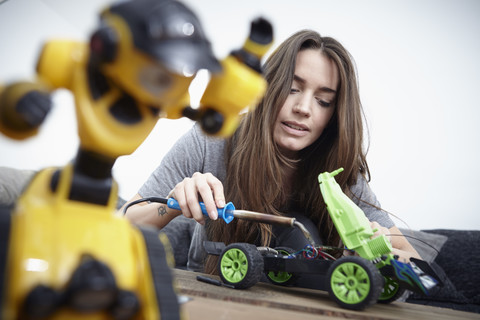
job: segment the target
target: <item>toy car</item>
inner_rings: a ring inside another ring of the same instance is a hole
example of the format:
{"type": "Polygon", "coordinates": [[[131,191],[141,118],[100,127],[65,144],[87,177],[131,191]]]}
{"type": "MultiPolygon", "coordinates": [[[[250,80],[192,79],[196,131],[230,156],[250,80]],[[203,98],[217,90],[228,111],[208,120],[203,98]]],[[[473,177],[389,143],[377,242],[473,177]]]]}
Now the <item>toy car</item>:
{"type": "Polygon", "coordinates": [[[217,242],[205,242],[204,246],[208,254],[219,256],[218,272],[223,282],[238,289],[246,289],[257,283],[264,273],[271,282],[280,285],[294,284],[296,277],[301,274],[313,274],[320,275],[319,288],[329,292],[329,296],[342,307],[354,310],[361,310],[377,302],[389,303],[399,298],[406,289],[425,294],[435,286],[441,284],[438,277],[428,263],[422,260],[411,258],[409,263],[404,263],[391,253],[392,249],[390,242],[383,235],[372,239],[373,231],[362,210],[358,207],[344,194],[334,178],[342,169],[330,173],[326,172],[319,175],[320,188],[330,215],[343,242],[348,249],[355,251],[359,255],[343,256],[337,259],[326,251],[336,248],[310,245],[297,252],[289,248],[277,248],[259,247],[246,243],[234,243],[227,245],[217,242]]]}

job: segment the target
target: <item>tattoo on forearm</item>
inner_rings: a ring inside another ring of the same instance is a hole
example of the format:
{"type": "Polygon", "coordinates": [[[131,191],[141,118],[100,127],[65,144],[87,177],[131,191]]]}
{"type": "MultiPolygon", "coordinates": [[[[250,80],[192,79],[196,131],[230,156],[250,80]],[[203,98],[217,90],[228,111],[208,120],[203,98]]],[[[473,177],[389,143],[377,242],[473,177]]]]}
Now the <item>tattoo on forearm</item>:
{"type": "Polygon", "coordinates": [[[158,210],[158,214],[159,216],[163,216],[167,213],[166,206],[162,205],[160,206],[159,206],[158,210]]]}

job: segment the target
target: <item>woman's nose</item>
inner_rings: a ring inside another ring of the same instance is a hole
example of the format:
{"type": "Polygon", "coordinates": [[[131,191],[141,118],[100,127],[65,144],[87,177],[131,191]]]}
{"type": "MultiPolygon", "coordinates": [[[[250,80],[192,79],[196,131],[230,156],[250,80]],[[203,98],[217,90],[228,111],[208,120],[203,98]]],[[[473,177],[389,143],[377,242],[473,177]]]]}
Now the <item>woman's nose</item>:
{"type": "Polygon", "coordinates": [[[302,97],[302,99],[297,100],[294,105],[293,110],[295,113],[299,113],[303,115],[308,116],[310,115],[310,111],[311,103],[308,97],[302,97]]]}

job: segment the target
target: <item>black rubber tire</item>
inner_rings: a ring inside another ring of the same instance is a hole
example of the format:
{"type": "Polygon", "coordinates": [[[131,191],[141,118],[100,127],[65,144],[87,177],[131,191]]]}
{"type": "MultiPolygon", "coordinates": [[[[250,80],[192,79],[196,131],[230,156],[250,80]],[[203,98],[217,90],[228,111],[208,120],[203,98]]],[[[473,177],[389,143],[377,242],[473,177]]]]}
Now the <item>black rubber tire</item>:
{"type": "Polygon", "coordinates": [[[218,271],[222,281],[233,286],[237,289],[244,289],[254,286],[261,278],[264,267],[263,258],[254,245],[245,243],[235,243],[228,245],[222,252],[218,264],[218,271]]]}
{"type": "Polygon", "coordinates": [[[167,254],[166,249],[160,238],[160,232],[142,227],[138,227],[144,238],[149,260],[152,276],[154,282],[158,308],[162,319],[180,319],[180,308],[175,290],[173,284],[173,277],[171,269],[167,262],[167,254]]]}
{"type": "Polygon", "coordinates": [[[330,298],[344,308],[352,310],[362,310],[376,303],[383,288],[383,277],[373,263],[367,260],[357,256],[343,257],[335,261],[329,268],[327,276],[327,286],[330,298]]]}

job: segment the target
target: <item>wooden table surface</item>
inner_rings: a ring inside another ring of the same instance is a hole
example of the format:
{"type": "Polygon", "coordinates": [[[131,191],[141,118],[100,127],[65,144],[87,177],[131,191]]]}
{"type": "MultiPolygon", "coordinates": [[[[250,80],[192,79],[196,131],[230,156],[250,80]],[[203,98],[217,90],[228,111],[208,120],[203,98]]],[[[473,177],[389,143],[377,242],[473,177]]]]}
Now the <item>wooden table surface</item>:
{"type": "MultiPolygon", "coordinates": [[[[183,311],[189,320],[220,319],[236,320],[275,319],[328,319],[343,318],[366,319],[372,320],[381,319],[418,320],[425,319],[445,320],[460,319],[480,319],[480,314],[458,311],[450,309],[433,307],[406,303],[396,302],[389,304],[376,304],[363,311],[353,311],[341,308],[336,303],[329,299],[327,292],[309,289],[281,287],[267,283],[259,283],[247,290],[237,290],[205,283],[196,280],[196,276],[201,274],[183,270],[174,269],[175,277],[179,295],[189,300],[182,304],[183,311]]],[[[220,278],[213,276],[208,276],[216,279],[220,278]]]]}

